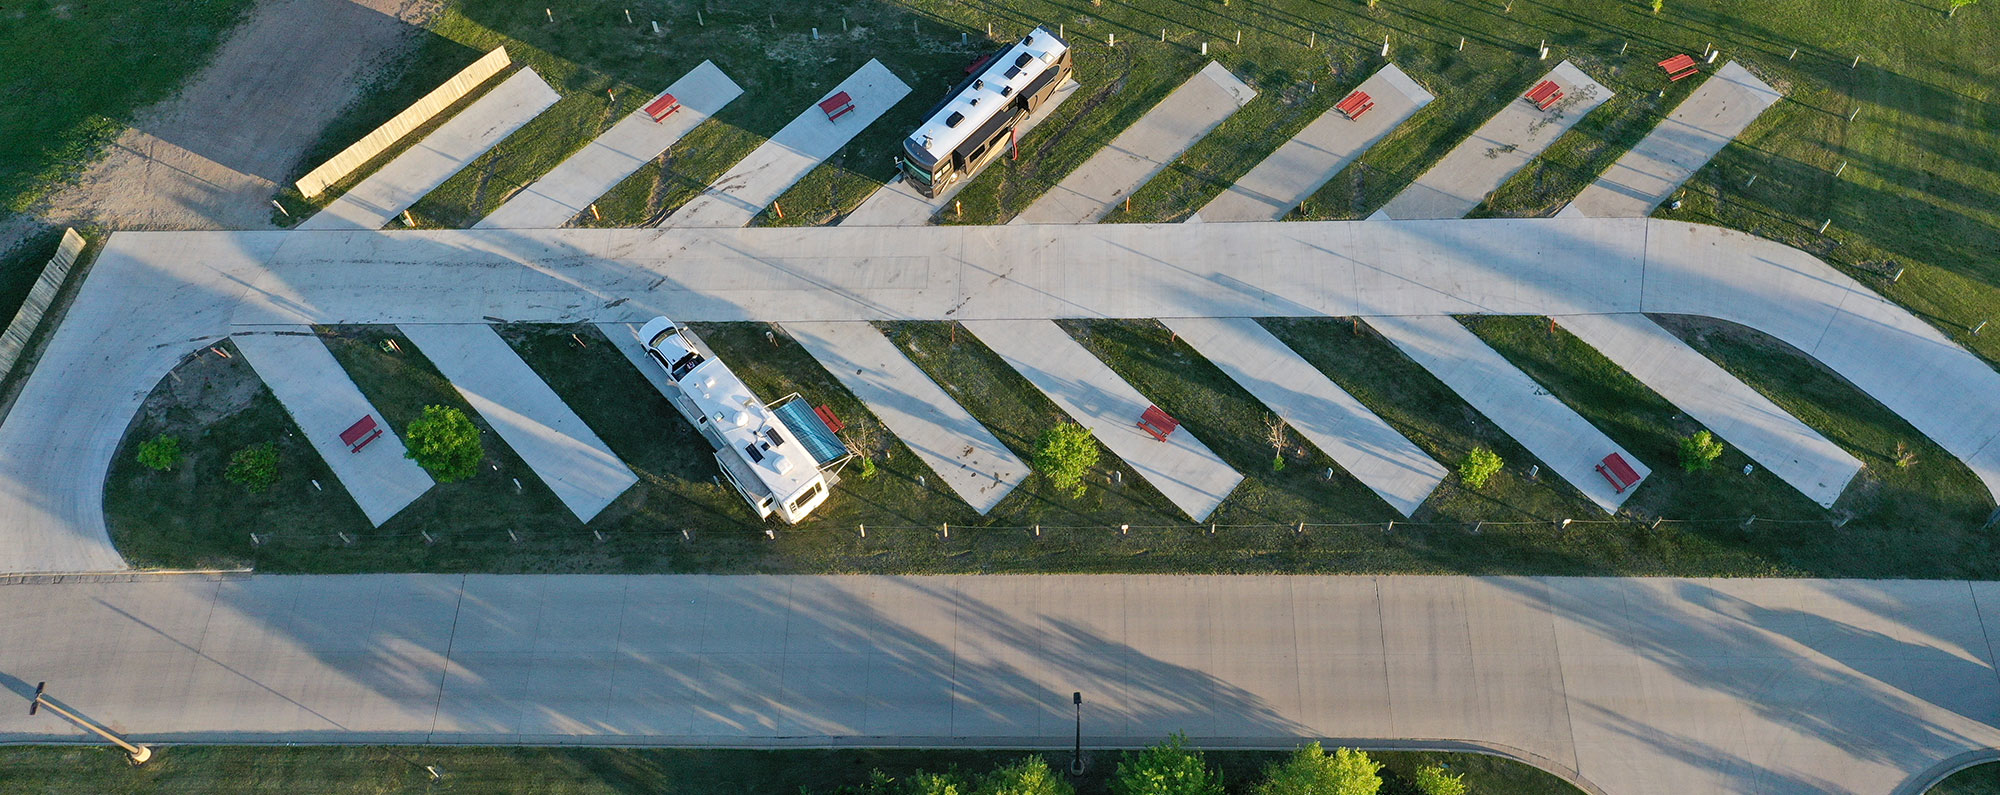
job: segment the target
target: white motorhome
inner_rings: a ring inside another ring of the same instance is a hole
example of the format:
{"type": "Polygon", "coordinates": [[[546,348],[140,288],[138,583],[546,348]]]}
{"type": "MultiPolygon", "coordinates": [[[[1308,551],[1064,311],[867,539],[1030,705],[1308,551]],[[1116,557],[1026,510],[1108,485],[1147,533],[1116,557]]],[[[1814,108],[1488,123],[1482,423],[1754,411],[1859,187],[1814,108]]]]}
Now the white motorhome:
{"type": "Polygon", "coordinates": [[[761,518],[778,517],[788,523],[797,523],[828,498],[830,471],[849,457],[845,445],[815,410],[795,394],[767,406],[690,331],[665,317],[657,317],[641,328],[640,338],[650,358],[662,367],[673,389],[666,394],[672,404],[710,442],[723,474],[761,518]]]}
{"type": "Polygon", "coordinates": [[[920,193],[931,198],[1010,148],[1017,126],[1039,109],[1072,74],[1073,62],[1068,43],[1044,27],[1038,27],[1021,40],[972,66],[969,75],[926,115],[926,119],[904,142],[905,158],[900,159],[900,167],[920,193]]]}

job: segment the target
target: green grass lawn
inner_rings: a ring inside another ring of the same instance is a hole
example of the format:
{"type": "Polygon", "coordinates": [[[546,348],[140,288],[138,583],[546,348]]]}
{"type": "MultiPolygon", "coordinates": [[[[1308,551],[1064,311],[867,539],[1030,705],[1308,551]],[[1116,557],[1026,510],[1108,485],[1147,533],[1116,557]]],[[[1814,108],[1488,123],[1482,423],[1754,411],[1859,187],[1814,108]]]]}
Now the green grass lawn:
{"type": "MultiPolygon", "coordinates": [[[[860,749],[762,751],[707,749],[621,749],[513,747],[282,747],[168,746],[143,768],[130,768],[115,750],[82,747],[0,746],[0,782],[13,791],[102,795],[147,792],[254,793],[301,792],[436,793],[536,793],[544,795],[655,792],[683,795],[825,795],[867,785],[877,772],[899,782],[922,770],[980,774],[1023,757],[1025,752],[951,749],[895,750],[860,749]],[[444,778],[433,783],[424,766],[438,767],[444,778]]],[[[1383,751],[1369,754],[1383,765],[1384,793],[1412,792],[1409,781],[1419,767],[1441,763],[1464,778],[1472,792],[1514,795],[1576,795],[1576,787],[1522,763],[1470,753],[1383,751]]],[[[1236,793],[1261,779],[1263,767],[1284,754],[1270,751],[1210,751],[1205,757],[1236,793]]],[[[1086,775],[1072,780],[1081,795],[1105,794],[1120,752],[1089,751],[1086,775]]],[[[1044,755],[1053,768],[1067,770],[1068,752],[1044,755]]]]}
{"type": "Polygon", "coordinates": [[[2000,762],[1989,762],[1965,769],[1948,777],[1927,791],[1928,795],[2000,795],[2000,762]]]}

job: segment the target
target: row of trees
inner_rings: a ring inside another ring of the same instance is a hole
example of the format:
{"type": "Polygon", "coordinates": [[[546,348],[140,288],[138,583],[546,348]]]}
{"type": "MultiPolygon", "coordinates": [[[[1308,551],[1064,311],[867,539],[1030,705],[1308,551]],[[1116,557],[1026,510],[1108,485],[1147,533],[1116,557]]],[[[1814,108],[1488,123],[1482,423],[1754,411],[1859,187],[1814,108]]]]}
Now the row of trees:
{"type": "MultiPolygon", "coordinates": [[[[917,773],[899,781],[877,770],[868,784],[836,790],[834,795],[1074,795],[1074,787],[1036,754],[979,776],[958,771],[917,773]]],[[[1329,753],[1316,741],[1265,767],[1262,780],[1247,790],[1254,795],[1375,795],[1383,789],[1382,765],[1362,751],[1342,747],[1329,753]]],[[[1187,747],[1184,738],[1177,734],[1161,744],[1124,755],[1108,783],[1112,795],[1224,795],[1223,774],[1208,764],[1201,751],[1187,747]]],[[[1408,783],[1418,795],[1467,795],[1469,791],[1461,775],[1453,775],[1440,764],[1420,768],[1408,783]]]]}

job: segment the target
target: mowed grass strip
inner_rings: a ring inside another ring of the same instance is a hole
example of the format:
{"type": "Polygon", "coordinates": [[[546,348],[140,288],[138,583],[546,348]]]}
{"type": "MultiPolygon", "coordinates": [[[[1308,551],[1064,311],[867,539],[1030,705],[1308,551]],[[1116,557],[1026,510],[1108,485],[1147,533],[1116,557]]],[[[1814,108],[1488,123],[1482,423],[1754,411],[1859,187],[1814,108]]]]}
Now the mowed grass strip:
{"type": "MultiPolygon", "coordinates": [[[[833,794],[868,785],[877,771],[898,783],[924,771],[979,775],[1027,756],[1021,751],[938,749],[740,750],[541,747],[369,746],[274,747],[178,745],[158,750],[155,759],[141,768],[125,765],[117,749],[71,746],[0,746],[0,768],[8,771],[8,781],[26,791],[102,795],[148,792],[258,793],[307,791],[393,793],[407,792],[522,793],[570,795],[667,791],[689,795],[756,793],[833,794]],[[425,766],[437,767],[445,777],[433,783],[425,766]]],[[[1523,795],[1575,795],[1580,791],[1552,775],[1519,762],[1472,753],[1377,751],[1369,755],[1384,766],[1385,792],[1406,792],[1419,768],[1441,764],[1463,777],[1471,791],[1523,795]]],[[[1265,766],[1286,756],[1282,751],[1214,750],[1204,755],[1229,783],[1261,781],[1265,766]]],[[[1071,780],[1080,795],[1104,795],[1122,751],[1092,751],[1085,776],[1071,780]]],[[[1042,755],[1058,771],[1068,766],[1067,752],[1042,755]]]]}
{"type": "Polygon", "coordinates": [[[238,568],[258,564],[263,550],[252,543],[251,533],[303,533],[324,537],[368,527],[368,521],[276,399],[230,342],[214,346],[230,355],[228,359],[203,350],[188,359],[154,389],[132,421],[108,473],[104,508],[112,541],[131,565],[142,568],[238,568]],[[278,449],[278,479],[269,489],[256,494],[222,477],[230,457],[236,450],[268,442],[278,449]],[[186,458],[170,471],[156,472],[136,461],[138,444],[163,434],[178,437],[186,458]]]}
{"type": "Polygon", "coordinates": [[[1994,564],[1994,538],[1985,526],[1996,504],[1984,486],[1965,465],[1865,393],[1793,347],[1747,327],[1706,318],[1660,315],[1653,318],[1704,355],[1863,462],[1864,468],[1835,505],[1836,517],[1851,517],[1846,526],[1829,533],[1808,533],[1795,552],[1824,571],[1842,571],[1841,576],[1919,576],[1986,579],[2000,572],[1994,564]]]}
{"type": "Polygon", "coordinates": [[[1746,475],[1742,469],[1755,463],[1732,445],[1710,470],[1688,474],[1677,465],[1675,442],[1701,426],[1580,340],[1557,327],[1552,334],[1546,318],[1482,316],[1462,319],[1469,328],[1574,410],[1650,466],[1652,473],[1621,511],[1645,519],[1655,516],[1720,520],[1717,524],[1695,525],[1712,534],[1727,534],[1782,573],[1797,576],[1900,576],[1891,572],[1932,571],[1927,576],[1987,576],[1991,564],[1967,559],[1968,553],[1991,549],[1980,528],[1991,502],[1969,470],[1861,393],[1767,338],[1716,327],[1712,321],[1691,327],[1727,368],[1752,372],[1750,382],[1785,407],[1800,406],[1795,414],[1868,464],[1829,514],[1759,465],[1746,475]],[[1918,464],[1896,467],[1893,439],[1905,439],[1918,464]],[[1759,519],[1746,529],[1727,520],[1753,516],[1759,519]],[[1830,519],[1848,517],[1846,525],[1834,528],[1830,519]],[[1772,383],[1790,384],[1774,394],[1772,383]]]}
{"type": "Polygon", "coordinates": [[[1463,399],[1363,323],[1348,318],[1264,319],[1264,326],[1378,416],[1452,471],[1412,520],[1479,525],[1477,539],[1451,545],[1452,571],[1469,572],[1533,571],[1550,574],[1707,575],[1766,575],[1778,573],[1767,561],[1726,535],[1713,535],[1674,521],[1653,529],[1628,521],[1580,521],[1563,530],[1561,520],[1603,520],[1604,514],[1570,485],[1545,470],[1533,478],[1530,470],[1541,463],[1463,399]],[[1481,489],[1470,489],[1455,473],[1460,462],[1477,446],[1496,452],[1507,464],[1481,489]]]}
{"type": "MultiPolygon", "coordinates": [[[[759,521],[717,474],[710,449],[629,361],[592,326],[505,325],[502,336],[637,474],[641,482],[588,524],[578,522],[496,436],[486,436],[488,461],[471,481],[439,485],[380,529],[371,529],[301,440],[280,441],[285,481],[258,500],[212,474],[237,446],[296,433],[273,400],[257,411],[181,385],[219,383],[205,356],[168,377],[123,442],[106,497],[115,540],[141,566],[251,564],[266,572],[428,571],[798,573],[1122,572],[1462,573],[1584,575],[1982,577],[1994,574],[1979,525],[1992,503],[1962,466],[1811,362],[1758,339],[1712,331],[1695,343],[1870,464],[1833,513],[1822,510],[1760,470],[1741,476],[1742,454],[1732,451],[1711,471],[1690,476],[1673,469],[1672,440],[1695,427],[1651,393],[1536,318],[1481,320],[1478,332],[1656,469],[1624,519],[1610,520],[1553,474],[1529,478],[1532,456],[1367,327],[1327,318],[1267,320],[1266,327],[1436,459],[1454,468],[1475,445],[1496,450],[1508,464],[1484,489],[1469,489],[1453,474],[1407,522],[1298,436],[1288,433],[1283,471],[1273,470],[1266,409],[1153,321],[1069,322],[1073,335],[1247,477],[1206,524],[1192,523],[1109,451],[1076,497],[1033,474],[986,517],[974,513],[801,347],[769,324],[699,324],[698,331],[763,399],[792,394],[829,407],[851,426],[844,438],[878,463],[872,478],[850,463],[827,504],[797,527],[759,521]],[[191,444],[191,474],[164,476],[134,468],[136,445],[165,428],[191,444]],[[1915,463],[1896,468],[1896,443],[1904,441],[1915,463]],[[263,547],[250,547],[247,532],[268,533],[263,547]],[[1740,518],[1762,517],[1745,533],[1740,518]]],[[[1024,460],[1045,428],[1068,418],[972,335],[945,323],[898,322],[880,326],[911,360],[1024,460]]],[[[327,344],[398,431],[431,402],[465,407],[453,389],[390,326],[327,329],[327,344]]],[[[261,392],[253,373],[233,359],[240,384],[261,392]]]]}

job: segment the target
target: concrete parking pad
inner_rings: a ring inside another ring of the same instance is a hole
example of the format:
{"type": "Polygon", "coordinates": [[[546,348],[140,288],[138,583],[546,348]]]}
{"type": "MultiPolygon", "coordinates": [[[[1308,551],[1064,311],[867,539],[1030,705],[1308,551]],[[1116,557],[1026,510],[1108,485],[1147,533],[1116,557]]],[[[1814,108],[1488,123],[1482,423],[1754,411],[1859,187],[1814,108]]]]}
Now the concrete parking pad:
{"type": "Polygon", "coordinates": [[[1753,122],[1768,107],[1783,97],[1736,62],[1730,61],[1702,84],[1644,139],[1624,155],[1565,208],[1562,214],[1596,218],[1647,217],[1692,175],[1753,122]]]}
{"type": "Polygon", "coordinates": [[[786,190],[910,93],[910,88],[879,61],[871,59],[737,164],[700,194],[665,219],[663,227],[735,227],[745,225],[786,190]],[[831,121],[816,103],[843,91],[851,97],[855,109],[831,121]]]}
{"type": "Polygon", "coordinates": [[[588,521],[638,480],[632,472],[491,327],[481,324],[406,324],[399,327],[472,406],[581,521],[588,521]]]}
{"type": "Polygon", "coordinates": [[[1546,75],[1523,88],[1522,94],[1545,80],[1558,83],[1565,96],[1548,111],[1541,111],[1518,95],[1514,99],[1380,210],[1387,218],[1399,220],[1459,218],[1471,212],[1491,193],[1594,109],[1610,98],[1614,93],[1565,60],[1546,75]]]}
{"type": "Polygon", "coordinates": [[[656,121],[641,107],[475,224],[474,228],[559,228],[647,162],[660,155],[686,134],[743,93],[741,88],[709,60],[703,62],[664,90],[680,103],[681,108],[662,121],[656,121]]]}
{"type": "Polygon", "coordinates": [[[378,230],[414,203],[558,100],[559,95],[531,69],[525,67],[452,117],[420,141],[299,225],[298,230],[378,230]]]}
{"type": "MultiPolygon", "coordinates": [[[[1463,398],[1550,468],[1546,474],[1563,478],[1608,513],[1613,513],[1640,488],[1651,471],[1648,466],[1608,437],[1449,316],[1368,318],[1368,323],[1411,358],[1463,398]],[[1618,453],[1641,476],[1641,481],[1620,493],[1595,469],[1607,455],[1618,453]]],[[[1510,465],[1519,476],[1523,461],[1510,465]]]]}
{"type": "Polygon", "coordinates": [[[1029,475],[1030,468],[868,322],[799,322],[784,324],[783,328],[854,394],[956,493],[982,515],[988,512],[1029,475]]]}
{"type": "Polygon", "coordinates": [[[1045,394],[1076,422],[1092,430],[1097,439],[1197,522],[1206,519],[1243,478],[1205,446],[1188,428],[1178,429],[1163,443],[1136,426],[1140,416],[1152,403],[1051,320],[987,320],[966,322],[964,326],[1045,394]]]}
{"type": "Polygon", "coordinates": [[[1171,318],[1162,322],[1371,490],[1405,516],[1411,515],[1445,477],[1446,469],[1251,318],[1171,318]]]}
{"type": "Polygon", "coordinates": [[[1820,505],[1831,507],[1863,463],[1645,317],[1638,314],[1572,315],[1557,319],[1560,324],[1630,374],[1820,505]]]}
{"type": "MultiPolygon", "coordinates": [[[[1157,743],[1163,725],[1186,730],[1195,746],[1293,747],[1307,739],[1444,742],[1520,759],[1606,795],[1918,793],[1923,773],[1947,759],[2000,745],[2000,698],[1984,614],[2000,612],[2000,584],[1979,582],[1665,578],[1030,576],[887,577],[263,575],[220,582],[188,576],[1,586],[0,669],[17,682],[50,681],[50,694],[142,742],[545,745],[971,747],[1067,749],[1074,727],[1069,694],[1083,692],[1085,742],[1100,748],[1157,743]]],[[[0,742],[98,742],[59,718],[0,710],[0,742]]]]}
{"type": "Polygon", "coordinates": [[[1218,63],[1211,61],[1132,125],[1019,214],[1013,224],[1070,224],[1095,222],[1255,96],[1256,92],[1218,63]]]}
{"type": "Polygon", "coordinates": [[[239,334],[231,338],[373,525],[379,526],[435,485],[428,473],[405,455],[406,450],[396,431],[372,405],[310,328],[301,326],[239,334]],[[383,433],[357,453],[341,440],[340,434],[357,421],[372,416],[383,433]]]}
{"type": "Polygon", "coordinates": [[[1196,219],[1209,222],[1272,221],[1284,218],[1347,165],[1430,102],[1433,96],[1391,63],[1353,89],[1367,93],[1377,105],[1355,121],[1330,108],[1194,214],[1196,219]]]}
{"type": "MultiPolygon", "coordinates": [[[[908,179],[900,177],[878,189],[839,223],[849,226],[912,226],[925,225],[984,170],[984,166],[970,174],[962,177],[934,198],[923,196],[908,179]]],[[[1067,99],[1075,94],[1080,86],[1075,80],[1069,80],[1055,90],[1034,113],[1019,123],[1016,129],[1016,138],[1024,138],[1028,132],[1045,120],[1067,99]]]]}

